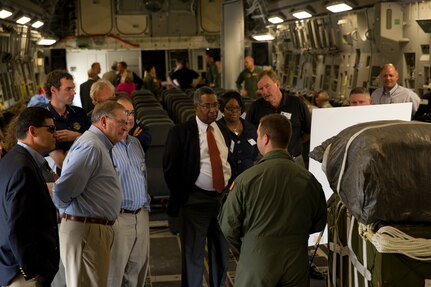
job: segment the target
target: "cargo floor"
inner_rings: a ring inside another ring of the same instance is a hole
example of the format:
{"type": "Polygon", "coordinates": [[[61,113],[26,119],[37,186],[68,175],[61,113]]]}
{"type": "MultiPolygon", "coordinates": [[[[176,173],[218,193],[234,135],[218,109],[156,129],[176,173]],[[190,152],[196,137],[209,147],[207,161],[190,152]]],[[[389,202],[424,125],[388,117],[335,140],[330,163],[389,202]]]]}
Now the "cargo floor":
{"type": "MultiPolygon", "coordinates": [[[[150,247],[150,268],[148,277],[146,287],[162,287],[167,286],[172,287],[181,286],[181,264],[180,243],[179,236],[173,234],[169,231],[167,219],[165,215],[154,210],[150,218],[150,232],[151,236],[150,247]]],[[[327,273],[327,251],[326,246],[322,246],[318,251],[314,261],[321,272],[327,273]]],[[[230,258],[228,276],[229,286],[233,286],[236,264],[239,257],[231,251],[230,258]]],[[[325,287],[325,280],[315,280],[311,279],[310,287],[325,287]]],[[[203,280],[203,287],[208,286],[208,273],[205,272],[203,280]]],[[[310,254],[313,254],[315,248],[310,248],[310,254]]]]}

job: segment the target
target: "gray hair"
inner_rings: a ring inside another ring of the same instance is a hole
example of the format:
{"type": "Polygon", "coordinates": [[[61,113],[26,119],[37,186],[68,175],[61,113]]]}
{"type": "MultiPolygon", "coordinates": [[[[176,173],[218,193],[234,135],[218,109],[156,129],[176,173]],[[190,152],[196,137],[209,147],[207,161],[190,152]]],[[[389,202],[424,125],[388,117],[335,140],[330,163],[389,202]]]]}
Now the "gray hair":
{"type": "Polygon", "coordinates": [[[272,70],[263,70],[258,76],[258,81],[259,81],[265,76],[267,76],[274,82],[278,81],[279,79],[275,71],[271,69],[272,70]]]}
{"type": "Polygon", "coordinates": [[[96,105],[92,113],[91,118],[91,122],[94,123],[99,122],[102,116],[106,116],[109,118],[113,118],[114,116],[114,111],[116,110],[120,110],[125,111],[125,108],[121,105],[116,102],[112,101],[107,101],[96,105]]]}
{"type": "Polygon", "coordinates": [[[193,95],[194,104],[198,104],[199,103],[201,98],[204,94],[215,95],[216,95],[213,89],[209,88],[211,87],[204,86],[196,90],[193,95]]]}
{"type": "Polygon", "coordinates": [[[110,81],[109,81],[105,79],[101,79],[92,84],[90,91],[90,97],[92,100],[93,104],[97,105],[97,101],[95,100],[95,96],[107,86],[108,87],[109,87],[112,92],[113,96],[115,93],[115,88],[110,81]]]}

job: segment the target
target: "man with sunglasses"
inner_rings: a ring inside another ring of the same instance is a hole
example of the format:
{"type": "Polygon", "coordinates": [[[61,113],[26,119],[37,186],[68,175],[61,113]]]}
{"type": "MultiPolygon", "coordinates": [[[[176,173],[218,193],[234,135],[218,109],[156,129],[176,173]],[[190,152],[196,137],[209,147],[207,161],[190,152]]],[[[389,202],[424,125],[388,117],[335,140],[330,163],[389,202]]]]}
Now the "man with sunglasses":
{"type": "Polygon", "coordinates": [[[121,203],[121,188],[112,158],[112,147],[122,139],[127,131],[127,118],[124,107],[114,102],[109,101],[96,105],[92,115],[92,126],[74,142],[67,155],[63,165],[62,176],[55,182],[53,201],[61,213],[60,236],[61,258],[65,268],[66,282],[67,287],[90,286],[107,286],[113,231],[112,226],[120,213],[121,203]]]}
{"type": "Polygon", "coordinates": [[[54,70],[47,75],[45,87],[46,96],[50,101],[47,107],[48,110],[52,113],[57,130],[55,135],[57,140],[56,146],[54,150],[49,152],[56,165],[56,171],[58,175],[61,175],[61,171],[64,159],[73,142],[83,133],[87,130],[90,124],[84,110],[79,107],[71,105],[75,94],[75,86],[73,80],[73,76],[64,70],[54,70]]]}
{"type": "Polygon", "coordinates": [[[15,131],[17,143],[0,161],[0,286],[50,286],[59,266],[59,248],[56,210],[49,193],[43,174],[47,164],[42,155],[55,147],[55,126],[50,111],[40,107],[31,107],[24,110],[18,117],[15,131]]]}
{"type": "Polygon", "coordinates": [[[228,148],[225,142],[230,142],[229,135],[223,133],[215,122],[218,112],[218,98],[210,87],[202,87],[194,92],[194,103],[196,116],[184,123],[174,126],[169,132],[166,143],[163,161],[164,177],[170,191],[170,196],[168,204],[168,214],[175,217],[179,216],[182,259],[182,286],[197,287],[203,287],[203,282],[205,246],[206,239],[208,244],[209,272],[210,281],[208,285],[212,287],[219,286],[224,286],[228,264],[228,244],[221,231],[217,220],[217,216],[220,209],[224,191],[231,176],[231,169],[228,160],[228,148]]]}

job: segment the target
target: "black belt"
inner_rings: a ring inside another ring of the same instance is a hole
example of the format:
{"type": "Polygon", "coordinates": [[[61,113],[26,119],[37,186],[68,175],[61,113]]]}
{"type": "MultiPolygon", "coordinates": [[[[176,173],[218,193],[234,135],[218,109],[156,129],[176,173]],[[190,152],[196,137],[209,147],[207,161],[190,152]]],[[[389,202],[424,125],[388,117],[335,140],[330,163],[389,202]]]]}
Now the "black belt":
{"type": "Polygon", "coordinates": [[[224,193],[222,192],[220,193],[214,190],[208,190],[202,189],[198,187],[195,185],[194,184],[193,191],[196,192],[202,193],[208,195],[212,197],[219,197],[224,193]]]}
{"type": "Polygon", "coordinates": [[[140,212],[142,208],[140,208],[138,209],[133,211],[133,210],[124,209],[120,209],[120,213],[133,214],[135,215],[140,212]]]}
{"type": "Polygon", "coordinates": [[[96,218],[87,217],[75,216],[64,213],[63,213],[61,217],[67,221],[69,221],[67,220],[85,223],[99,224],[104,225],[112,225],[116,222],[115,221],[111,221],[106,219],[96,218]]]}

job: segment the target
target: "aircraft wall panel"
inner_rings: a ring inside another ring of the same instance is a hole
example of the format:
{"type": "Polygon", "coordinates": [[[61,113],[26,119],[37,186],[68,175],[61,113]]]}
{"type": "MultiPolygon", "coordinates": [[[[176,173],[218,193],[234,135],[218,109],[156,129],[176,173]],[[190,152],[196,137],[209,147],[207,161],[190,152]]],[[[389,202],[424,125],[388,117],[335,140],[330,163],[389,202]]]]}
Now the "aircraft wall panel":
{"type": "Polygon", "coordinates": [[[169,8],[170,10],[181,11],[191,11],[194,7],[192,3],[195,1],[185,0],[173,0],[169,1],[169,8]]]}
{"type": "Polygon", "coordinates": [[[201,0],[200,11],[200,25],[204,32],[209,33],[220,33],[221,29],[221,22],[222,14],[221,16],[222,6],[222,0],[201,0]]]}
{"type": "Polygon", "coordinates": [[[80,28],[84,34],[97,35],[109,34],[113,28],[113,12],[111,0],[102,0],[94,1],[80,0],[79,5],[79,12],[80,28]]]}
{"type": "Polygon", "coordinates": [[[117,14],[135,14],[139,13],[139,14],[143,13],[147,13],[147,9],[145,7],[145,2],[147,1],[135,0],[117,0],[116,3],[117,14]]]}
{"type": "Polygon", "coordinates": [[[193,36],[197,34],[197,30],[196,19],[194,15],[190,12],[178,11],[171,11],[168,13],[154,13],[151,18],[151,33],[153,37],[162,36],[193,36]]]}
{"type": "Polygon", "coordinates": [[[153,13],[151,17],[151,36],[155,37],[159,36],[163,36],[167,35],[168,31],[168,13],[153,13]]]}
{"type": "Polygon", "coordinates": [[[144,34],[148,29],[149,19],[148,15],[118,15],[115,20],[116,24],[116,29],[121,33],[127,35],[137,35],[144,34]]]}
{"type": "Polygon", "coordinates": [[[171,11],[168,23],[169,23],[168,30],[170,36],[193,36],[197,34],[197,30],[196,19],[195,15],[190,12],[185,12],[181,11],[175,12],[176,11],[171,11]]]}
{"type": "Polygon", "coordinates": [[[401,5],[398,3],[393,3],[387,2],[389,3],[380,3],[380,15],[378,15],[380,20],[378,28],[380,29],[380,37],[394,41],[398,41],[402,40],[403,36],[403,13],[401,5]]]}

